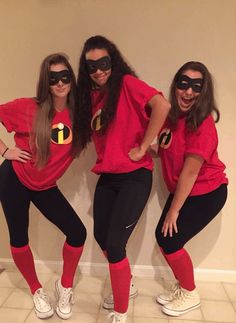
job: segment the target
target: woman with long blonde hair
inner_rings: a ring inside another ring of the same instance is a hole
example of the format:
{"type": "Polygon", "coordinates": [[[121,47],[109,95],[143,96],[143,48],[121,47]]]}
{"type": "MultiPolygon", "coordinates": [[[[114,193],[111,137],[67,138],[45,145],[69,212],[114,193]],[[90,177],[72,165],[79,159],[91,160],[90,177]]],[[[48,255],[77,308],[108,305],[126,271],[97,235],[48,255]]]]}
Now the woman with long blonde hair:
{"type": "Polygon", "coordinates": [[[42,62],[36,96],[35,98],[22,98],[0,105],[0,120],[8,132],[14,132],[15,147],[7,147],[4,142],[0,139],[0,153],[5,160],[0,167],[0,199],[9,230],[11,252],[14,262],[25,279],[31,291],[37,317],[43,319],[50,317],[54,314],[54,309],[36,274],[33,256],[29,244],[28,232],[29,218],[29,207],[31,202],[39,209],[46,218],[60,229],[66,238],[63,248],[63,269],[62,276],[55,284],[57,299],[56,313],[63,319],[68,319],[72,313],[71,305],[73,301],[73,279],[83,248],[86,237],[86,230],[82,222],[69,203],[62,194],[57,186],[56,182],[64,173],[78,153],[78,149],[72,144],[73,132],[73,125],[75,106],[75,93],[76,83],[74,74],[66,56],[62,54],[53,54],[46,57],[42,62]]]}

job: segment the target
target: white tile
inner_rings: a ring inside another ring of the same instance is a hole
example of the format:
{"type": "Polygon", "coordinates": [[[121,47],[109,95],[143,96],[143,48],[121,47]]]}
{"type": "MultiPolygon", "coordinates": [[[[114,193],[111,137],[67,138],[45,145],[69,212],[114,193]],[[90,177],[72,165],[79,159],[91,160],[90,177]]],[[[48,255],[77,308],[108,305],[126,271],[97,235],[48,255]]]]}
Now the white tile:
{"type": "Polygon", "coordinates": [[[23,323],[30,312],[30,310],[22,309],[16,309],[4,308],[0,308],[0,322],[5,323],[23,323]]]}
{"type": "Polygon", "coordinates": [[[78,282],[74,289],[75,293],[97,293],[102,294],[104,289],[105,283],[105,279],[106,278],[102,277],[83,276],[82,276],[78,282]]]}
{"type": "Polygon", "coordinates": [[[94,314],[98,313],[100,309],[101,305],[101,301],[102,299],[100,294],[82,293],[76,293],[75,296],[75,303],[73,306],[73,312],[80,312],[94,314]]]}
{"type": "Polygon", "coordinates": [[[39,319],[36,315],[33,309],[30,313],[30,314],[27,318],[24,323],[38,323],[42,322],[53,323],[64,323],[65,321],[60,318],[56,315],[56,313],[51,317],[47,319],[43,320],[39,319]]]}
{"type": "Polygon", "coordinates": [[[212,300],[216,300],[229,301],[228,297],[222,284],[221,283],[209,282],[198,282],[196,285],[197,289],[201,299],[212,300]]]}
{"type": "Polygon", "coordinates": [[[205,323],[205,320],[198,321],[192,320],[185,320],[184,316],[183,316],[181,317],[180,317],[176,319],[174,318],[169,321],[169,322],[174,323],[205,323]]]}
{"type": "Polygon", "coordinates": [[[102,313],[104,314],[100,313],[97,319],[96,323],[102,323],[106,322],[107,318],[107,314],[102,313]]]}
{"type": "Polygon", "coordinates": [[[1,289],[0,287],[0,306],[12,292],[14,289],[15,288],[6,288],[2,287],[1,289]]]}
{"type": "Polygon", "coordinates": [[[25,289],[14,289],[10,296],[7,299],[2,305],[2,307],[14,308],[23,309],[31,309],[33,308],[33,304],[32,295],[25,289]]]}
{"type": "Polygon", "coordinates": [[[138,289],[139,295],[144,296],[150,296],[155,297],[160,293],[162,293],[164,289],[163,287],[163,283],[161,280],[149,279],[140,278],[136,278],[135,281],[136,285],[138,289]]]}
{"type": "Polygon", "coordinates": [[[231,303],[233,304],[235,310],[236,312],[236,302],[231,303]]]}
{"type": "Polygon", "coordinates": [[[52,274],[49,281],[47,281],[47,283],[43,285],[44,289],[45,289],[49,291],[49,290],[51,291],[55,291],[55,283],[59,278],[60,280],[60,275],[56,273],[55,273],[53,274],[52,274]]]}
{"type": "Polygon", "coordinates": [[[236,302],[236,284],[227,283],[223,283],[224,289],[225,287],[226,292],[230,299],[232,301],[236,302]]]}
{"type": "Polygon", "coordinates": [[[196,308],[198,309],[195,309],[187,313],[182,315],[179,317],[170,317],[169,315],[169,322],[173,323],[172,322],[172,320],[175,319],[179,321],[180,320],[194,320],[199,322],[200,320],[200,322],[204,321],[204,317],[202,313],[201,308],[196,308]]]}
{"type": "MultiPolygon", "coordinates": [[[[71,318],[67,321],[70,323],[96,323],[97,321],[97,315],[85,313],[73,313],[71,318]]],[[[61,321],[65,322],[64,320],[61,321]]]]}
{"type": "Polygon", "coordinates": [[[203,313],[204,317],[206,321],[223,322],[236,322],[236,313],[231,303],[230,302],[218,301],[211,301],[203,300],[201,303],[201,309],[203,313]]]}
{"type": "Polygon", "coordinates": [[[4,271],[0,276],[0,287],[18,287],[19,284],[22,280],[23,279],[21,274],[15,271],[4,271]]]}
{"type": "Polygon", "coordinates": [[[156,318],[154,317],[162,318],[166,318],[166,315],[162,313],[161,309],[161,305],[157,304],[155,300],[155,298],[148,296],[138,296],[134,301],[134,316],[143,317],[151,317],[156,318]]]}
{"type": "Polygon", "coordinates": [[[167,319],[157,318],[140,317],[134,317],[133,322],[134,323],[168,323],[168,317],[167,319]]]}

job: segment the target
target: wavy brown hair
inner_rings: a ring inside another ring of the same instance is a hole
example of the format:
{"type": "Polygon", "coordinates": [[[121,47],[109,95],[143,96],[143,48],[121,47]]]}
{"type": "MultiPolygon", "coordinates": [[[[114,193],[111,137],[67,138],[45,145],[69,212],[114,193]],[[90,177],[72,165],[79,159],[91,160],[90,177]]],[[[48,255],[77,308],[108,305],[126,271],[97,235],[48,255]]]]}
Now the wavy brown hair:
{"type": "Polygon", "coordinates": [[[107,91],[107,97],[102,115],[102,122],[103,126],[100,134],[102,135],[106,130],[108,126],[115,116],[116,111],[121,89],[123,76],[129,74],[136,76],[134,71],[131,68],[124,60],[116,45],[103,36],[98,35],[90,38],[85,42],[80,58],[77,82],[78,108],[78,111],[75,116],[74,129],[75,136],[73,137],[74,145],[80,145],[84,149],[91,140],[92,131],[90,126],[92,114],[91,92],[94,86],[87,69],[85,54],[94,49],[106,49],[111,60],[111,74],[106,85],[105,91],[107,91]]]}
{"type": "MultiPolygon", "coordinates": [[[[60,53],[56,53],[48,56],[44,59],[41,65],[35,100],[38,105],[38,109],[33,125],[32,136],[31,141],[33,148],[32,148],[36,158],[36,165],[39,169],[44,166],[48,160],[50,153],[51,127],[51,123],[54,116],[55,112],[52,95],[50,91],[49,78],[50,70],[50,66],[54,64],[64,64],[70,72],[71,80],[71,89],[67,99],[67,107],[70,111],[70,115],[73,123],[75,110],[76,94],[76,81],[74,73],[66,55],[60,53]]],[[[77,148],[73,148],[76,156],[77,148]]]]}
{"type": "Polygon", "coordinates": [[[203,78],[203,85],[201,91],[194,104],[188,113],[186,120],[187,127],[192,130],[196,130],[200,125],[206,117],[212,113],[215,113],[215,122],[218,122],[220,118],[220,113],[216,105],[214,97],[214,90],[212,77],[205,65],[200,62],[192,61],[186,63],[179,69],[175,75],[170,88],[170,97],[171,109],[168,116],[169,120],[175,125],[181,113],[176,97],[176,86],[179,79],[182,74],[188,70],[198,71],[202,74],[203,78]]]}

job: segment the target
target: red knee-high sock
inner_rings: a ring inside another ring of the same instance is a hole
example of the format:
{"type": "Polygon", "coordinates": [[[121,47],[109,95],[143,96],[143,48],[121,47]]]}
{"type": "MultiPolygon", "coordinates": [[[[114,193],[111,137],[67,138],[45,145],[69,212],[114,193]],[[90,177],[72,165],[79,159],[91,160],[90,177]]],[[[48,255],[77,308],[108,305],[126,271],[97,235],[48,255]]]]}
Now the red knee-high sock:
{"type": "Polygon", "coordinates": [[[66,288],[70,288],[73,287],[73,281],[76,269],[81,256],[83,250],[83,246],[79,247],[75,247],[71,246],[65,242],[63,248],[63,258],[64,262],[63,267],[63,273],[61,278],[61,282],[62,286],[66,288]]]}
{"type": "Polygon", "coordinates": [[[131,276],[131,272],[129,263],[128,258],[124,258],[123,260],[117,263],[109,263],[110,276],[113,294],[114,300],[114,309],[116,312],[123,313],[127,312],[129,299],[130,282],[131,276]]]}
{"type": "Polygon", "coordinates": [[[28,244],[26,246],[18,248],[11,246],[11,251],[13,259],[17,267],[27,282],[30,288],[32,294],[34,294],[37,289],[42,287],[37,277],[36,271],[35,268],[33,256],[30,248],[28,244]]]}
{"type": "MultiPolygon", "coordinates": [[[[164,250],[160,247],[160,250],[163,256],[170,267],[171,267],[171,266],[167,258],[165,252],[164,254],[164,250]]],[[[177,277],[176,277],[174,272],[172,271],[176,279],[177,280],[178,280],[177,277]]]]}
{"type": "Polygon", "coordinates": [[[190,257],[186,250],[183,248],[171,254],[164,254],[165,257],[175,276],[177,280],[178,280],[181,287],[190,291],[194,290],[195,289],[193,265],[190,257]]]}

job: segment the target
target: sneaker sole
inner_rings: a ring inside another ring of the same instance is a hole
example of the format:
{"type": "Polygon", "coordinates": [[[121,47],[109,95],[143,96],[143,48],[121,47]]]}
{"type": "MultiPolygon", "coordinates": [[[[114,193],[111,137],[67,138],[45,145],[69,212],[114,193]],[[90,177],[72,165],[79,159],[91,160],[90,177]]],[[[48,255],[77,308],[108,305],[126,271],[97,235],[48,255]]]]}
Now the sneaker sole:
{"type": "MultiPolygon", "coordinates": [[[[104,302],[102,306],[104,309],[109,310],[113,310],[114,308],[114,303],[108,303],[104,302]]],[[[129,300],[132,299],[136,298],[138,295],[138,290],[136,293],[132,294],[129,296],[129,300]]]]}
{"type": "Polygon", "coordinates": [[[61,312],[57,306],[56,310],[56,314],[61,318],[65,320],[68,319],[72,316],[72,312],[71,312],[67,314],[61,312]]]}
{"type": "Polygon", "coordinates": [[[35,311],[36,316],[41,319],[46,319],[52,317],[54,315],[54,311],[52,308],[50,311],[45,313],[39,312],[36,310],[35,311]]]}
{"type": "Polygon", "coordinates": [[[157,303],[161,305],[165,305],[171,302],[171,300],[168,301],[163,299],[159,297],[157,297],[156,300],[157,303]]]}
{"type": "Polygon", "coordinates": [[[187,313],[191,311],[192,310],[196,309],[200,307],[200,303],[186,310],[176,311],[178,310],[171,310],[167,308],[166,309],[164,305],[162,308],[163,313],[164,313],[170,316],[174,316],[176,317],[187,313]]]}

